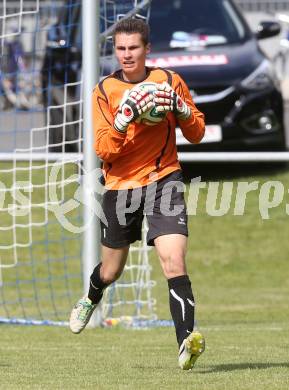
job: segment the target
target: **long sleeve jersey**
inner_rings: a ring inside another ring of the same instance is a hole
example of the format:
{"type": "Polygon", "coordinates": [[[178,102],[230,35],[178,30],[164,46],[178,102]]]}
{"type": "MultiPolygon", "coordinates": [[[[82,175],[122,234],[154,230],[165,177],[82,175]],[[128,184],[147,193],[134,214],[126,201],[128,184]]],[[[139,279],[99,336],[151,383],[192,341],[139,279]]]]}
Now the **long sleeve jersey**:
{"type": "Polygon", "coordinates": [[[185,138],[192,143],[198,143],[202,139],[205,129],[204,116],[195,106],[187,86],[180,76],[176,73],[162,68],[147,68],[147,74],[144,82],[152,82],[157,83],[168,82],[175,91],[186,103],[190,107],[192,115],[186,120],[177,119],[173,113],[169,112],[164,120],[152,126],[141,123],[132,122],[124,133],[119,132],[113,127],[114,119],[119,109],[119,105],[126,90],[135,87],[136,83],[131,83],[123,80],[121,71],[117,71],[103,79],[95,88],[93,92],[93,107],[94,145],[96,153],[103,162],[106,187],[110,189],[125,189],[145,186],[153,181],[158,180],[176,170],[180,169],[177,153],[175,128],[179,125],[185,138]]]}

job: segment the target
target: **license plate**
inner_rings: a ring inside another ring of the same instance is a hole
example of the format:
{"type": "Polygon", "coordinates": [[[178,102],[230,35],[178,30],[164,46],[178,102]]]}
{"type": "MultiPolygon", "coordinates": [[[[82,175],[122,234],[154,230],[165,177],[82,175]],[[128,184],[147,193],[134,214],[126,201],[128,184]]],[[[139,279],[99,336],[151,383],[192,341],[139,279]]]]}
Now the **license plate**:
{"type": "MultiPolygon", "coordinates": [[[[222,141],[222,131],[221,126],[217,125],[206,125],[205,135],[201,141],[201,143],[218,142],[222,141]]],[[[176,128],[176,141],[177,145],[183,145],[190,144],[190,143],[183,135],[180,128],[176,128]]]]}

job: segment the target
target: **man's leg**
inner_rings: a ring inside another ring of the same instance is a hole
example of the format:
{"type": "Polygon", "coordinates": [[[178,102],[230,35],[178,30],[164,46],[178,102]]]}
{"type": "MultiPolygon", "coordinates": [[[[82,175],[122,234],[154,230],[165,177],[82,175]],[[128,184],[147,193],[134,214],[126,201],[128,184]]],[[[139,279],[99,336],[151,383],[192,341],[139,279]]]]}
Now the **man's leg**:
{"type": "Polygon", "coordinates": [[[116,249],[107,247],[102,244],[102,261],[95,268],[90,278],[90,286],[88,294],[88,298],[90,299],[93,304],[98,304],[102,297],[104,289],[118,279],[122,273],[128,256],[129,246],[122,248],[118,248],[116,249]]]}
{"type": "Polygon", "coordinates": [[[185,257],[187,242],[187,237],[180,234],[171,234],[157,237],[154,242],[164,274],[168,281],[170,309],[171,313],[175,325],[178,344],[180,346],[184,339],[193,331],[194,323],[194,299],[189,278],[187,274],[185,262],[185,257]]]}
{"type": "Polygon", "coordinates": [[[102,298],[104,289],[119,278],[124,268],[129,250],[129,246],[115,249],[104,246],[102,246],[102,261],[95,268],[90,278],[90,286],[88,296],[85,296],[78,301],[71,312],[70,321],[70,328],[73,333],[80,333],[86,326],[95,308],[102,298]]]}
{"type": "Polygon", "coordinates": [[[132,190],[127,191],[107,190],[103,196],[102,203],[103,210],[109,223],[107,226],[101,222],[101,238],[102,248],[101,261],[95,268],[90,278],[90,287],[87,295],[79,300],[72,311],[70,319],[70,327],[73,333],[80,333],[86,326],[96,306],[102,298],[104,289],[116,280],[121,274],[124,268],[128,254],[130,244],[137,240],[141,239],[141,225],[143,217],[142,210],[136,210],[132,212],[125,213],[125,224],[121,223],[119,219],[119,207],[123,207],[124,210],[129,211],[132,195],[132,190]],[[118,201],[119,196],[125,202],[119,206],[118,201]]]}
{"type": "Polygon", "coordinates": [[[179,346],[179,364],[182,369],[191,369],[198,356],[203,352],[205,346],[203,336],[198,332],[194,332],[194,308],[195,304],[190,281],[186,271],[185,258],[187,243],[187,237],[181,234],[169,234],[157,237],[154,241],[156,248],[164,274],[168,281],[170,309],[175,326],[177,339],[179,346]]]}

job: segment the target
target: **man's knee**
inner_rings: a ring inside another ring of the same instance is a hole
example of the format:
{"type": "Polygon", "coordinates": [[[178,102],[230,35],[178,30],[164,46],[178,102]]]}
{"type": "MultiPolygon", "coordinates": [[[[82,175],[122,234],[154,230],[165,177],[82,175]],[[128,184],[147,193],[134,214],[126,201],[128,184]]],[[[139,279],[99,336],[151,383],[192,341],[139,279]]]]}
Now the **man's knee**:
{"type": "Polygon", "coordinates": [[[129,249],[129,247],[122,248],[118,249],[113,249],[102,246],[102,265],[100,269],[100,277],[105,284],[110,284],[116,281],[121,275],[125,265],[129,249]]]}
{"type": "Polygon", "coordinates": [[[102,266],[100,270],[100,275],[101,279],[104,283],[108,285],[113,283],[114,282],[120,277],[122,273],[122,269],[112,269],[103,265],[102,266]]]}
{"type": "Polygon", "coordinates": [[[182,275],[186,273],[185,261],[184,257],[184,253],[181,251],[180,252],[176,252],[169,254],[164,255],[160,255],[160,258],[164,274],[167,279],[182,275]]]}

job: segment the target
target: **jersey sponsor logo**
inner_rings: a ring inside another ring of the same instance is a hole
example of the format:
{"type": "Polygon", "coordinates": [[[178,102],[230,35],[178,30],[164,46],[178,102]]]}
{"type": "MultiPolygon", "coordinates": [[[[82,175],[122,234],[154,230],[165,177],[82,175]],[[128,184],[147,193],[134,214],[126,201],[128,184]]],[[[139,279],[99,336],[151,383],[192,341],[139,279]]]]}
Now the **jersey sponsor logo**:
{"type": "Polygon", "coordinates": [[[229,63],[227,56],[223,54],[219,54],[215,55],[193,55],[171,56],[161,57],[155,58],[151,58],[146,60],[146,66],[164,67],[168,67],[172,66],[175,67],[190,66],[221,65],[225,65],[229,63]]]}

